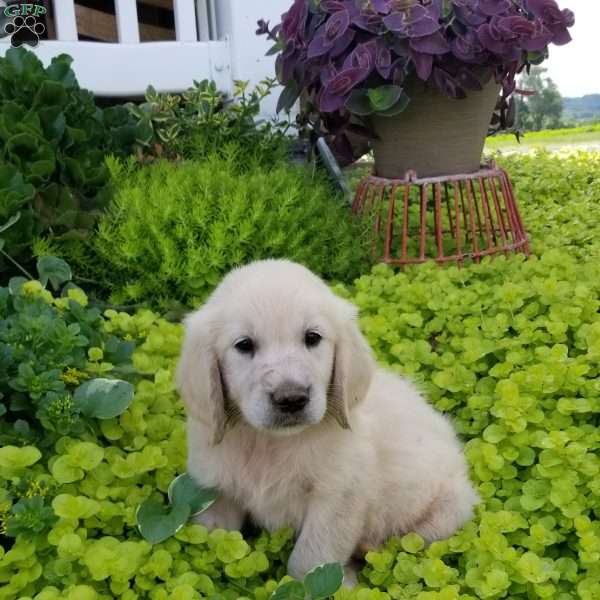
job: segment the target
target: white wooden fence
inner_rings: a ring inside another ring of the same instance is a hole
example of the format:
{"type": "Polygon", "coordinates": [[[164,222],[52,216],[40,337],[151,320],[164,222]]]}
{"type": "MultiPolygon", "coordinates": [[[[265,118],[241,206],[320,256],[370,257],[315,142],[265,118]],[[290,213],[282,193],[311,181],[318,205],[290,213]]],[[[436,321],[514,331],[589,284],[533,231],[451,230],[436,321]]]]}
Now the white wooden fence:
{"type": "MultiPolygon", "coordinates": [[[[234,79],[248,80],[254,84],[268,76],[274,76],[273,58],[263,56],[271,43],[264,38],[255,36],[257,19],[265,18],[275,24],[291,4],[291,0],[173,0],[176,36],[176,41],[141,42],[136,0],[114,0],[118,39],[118,43],[78,41],[75,0],[52,0],[57,40],[41,41],[34,51],[46,65],[56,54],[67,53],[74,58],[73,66],[81,86],[91,90],[99,96],[121,97],[142,95],[150,83],[161,92],[177,92],[190,87],[194,80],[213,79],[223,91],[230,91],[234,79]]],[[[10,38],[2,38],[0,45],[0,55],[10,46],[10,38]]],[[[263,110],[267,113],[273,113],[276,100],[274,97],[263,110]]]]}

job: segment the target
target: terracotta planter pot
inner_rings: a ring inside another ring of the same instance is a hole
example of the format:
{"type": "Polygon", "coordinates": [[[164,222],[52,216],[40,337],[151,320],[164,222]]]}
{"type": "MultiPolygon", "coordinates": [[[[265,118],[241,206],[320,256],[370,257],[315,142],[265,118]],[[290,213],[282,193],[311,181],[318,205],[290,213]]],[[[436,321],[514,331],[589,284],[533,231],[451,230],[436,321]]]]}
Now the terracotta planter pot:
{"type": "Polygon", "coordinates": [[[373,117],[372,122],[379,139],[372,142],[375,159],[375,168],[378,176],[388,178],[403,178],[408,170],[414,170],[419,177],[427,177],[476,172],[480,167],[482,152],[500,88],[493,79],[479,92],[470,92],[465,100],[454,100],[419,81],[410,82],[405,88],[412,101],[405,111],[396,117],[373,117]]]}

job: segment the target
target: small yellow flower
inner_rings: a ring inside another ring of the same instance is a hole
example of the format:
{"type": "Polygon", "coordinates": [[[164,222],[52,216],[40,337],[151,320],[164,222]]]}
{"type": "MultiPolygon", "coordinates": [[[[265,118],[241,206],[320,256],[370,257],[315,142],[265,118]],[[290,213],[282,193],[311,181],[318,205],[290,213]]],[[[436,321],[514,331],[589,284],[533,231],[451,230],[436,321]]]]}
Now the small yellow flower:
{"type": "Polygon", "coordinates": [[[62,298],[57,298],[53,301],[55,306],[59,309],[64,310],[68,309],[69,305],[69,301],[68,298],[66,298],[60,297],[62,298]]]}
{"type": "Polygon", "coordinates": [[[77,385],[83,380],[88,378],[87,374],[75,368],[68,367],[62,375],[61,373],[61,378],[64,383],[68,384],[77,385]]]}
{"type": "Polygon", "coordinates": [[[72,288],[68,290],[67,295],[68,298],[77,302],[84,307],[88,305],[88,299],[86,294],[81,289],[77,288],[72,288]]]}
{"type": "Polygon", "coordinates": [[[5,535],[7,532],[7,522],[9,517],[9,513],[11,506],[11,502],[5,501],[7,502],[0,503],[0,535],[5,535]]]}
{"type": "Polygon", "coordinates": [[[22,285],[21,290],[23,294],[28,295],[39,295],[43,290],[43,285],[38,281],[28,281],[22,285]]]}
{"type": "Polygon", "coordinates": [[[54,301],[52,294],[48,290],[44,289],[42,285],[39,281],[35,280],[36,281],[29,281],[24,283],[21,288],[21,293],[26,296],[39,297],[45,301],[46,303],[50,304],[54,301]]]}
{"type": "Polygon", "coordinates": [[[24,497],[29,498],[37,496],[45,496],[47,493],[47,488],[44,484],[37,481],[31,481],[28,488],[25,493],[24,497]]]}
{"type": "Polygon", "coordinates": [[[92,361],[96,362],[102,360],[104,356],[103,351],[101,348],[95,347],[93,347],[88,350],[88,357],[90,361],[92,361]]]}

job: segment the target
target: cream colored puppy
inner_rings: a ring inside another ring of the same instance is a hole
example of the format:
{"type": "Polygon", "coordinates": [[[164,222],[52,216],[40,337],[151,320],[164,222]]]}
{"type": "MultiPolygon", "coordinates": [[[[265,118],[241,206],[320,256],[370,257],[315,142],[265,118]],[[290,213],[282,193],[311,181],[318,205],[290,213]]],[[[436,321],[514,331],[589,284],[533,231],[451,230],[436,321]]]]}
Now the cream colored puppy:
{"type": "MultiPolygon", "coordinates": [[[[290,575],[299,578],[316,565],[337,561],[347,565],[357,550],[381,545],[389,536],[415,531],[428,541],[446,538],[468,520],[478,499],[470,483],[461,447],[449,422],[422,398],[413,386],[396,375],[377,368],[371,350],[358,329],[356,308],[333,294],[324,282],[300,265],[282,260],[256,262],[228,274],[203,307],[185,320],[186,332],[178,374],[179,386],[188,411],[188,472],[203,486],[218,487],[223,496],[196,520],[212,528],[239,529],[248,514],[256,524],[272,530],[287,526],[295,528],[298,537],[288,565],[290,575]]],[[[347,581],[354,583],[353,573],[347,568],[347,581]]]]}

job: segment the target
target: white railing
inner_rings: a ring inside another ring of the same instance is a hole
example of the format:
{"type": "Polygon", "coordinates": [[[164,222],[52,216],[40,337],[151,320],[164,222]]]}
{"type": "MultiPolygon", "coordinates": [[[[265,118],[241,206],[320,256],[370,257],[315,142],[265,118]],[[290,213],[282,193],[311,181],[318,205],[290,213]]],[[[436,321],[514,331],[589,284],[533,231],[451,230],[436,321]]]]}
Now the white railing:
{"type": "MultiPolygon", "coordinates": [[[[79,41],[75,0],[52,0],[56,33],[56,40],[43,41],[33,50],[46,63],[61,52],[73,56],[73,66],[81,86],[91,90],[98,95],[114,97],[140,96],[150,84],[161,92],[177,92],[191,86],[194,80],[213,79],[224,92],[230,90],[234,79],[248,80],[255,83],[267,76],[273,76],[273,59],[264,56],[269,44],[265,39],[256,37],[256,21],[263,17],[275,22],[290,5],[293,0],[172,0],[175,22],[175,41],[140,42],[140,29],[136,0],[115,0],[117,43],[79,41]]],[[[0,53],[4,53],[9,44],[9,38],[3,38],[0,53]]],[[[266,112],[272,112],[273,100],[266,112]]]]}

